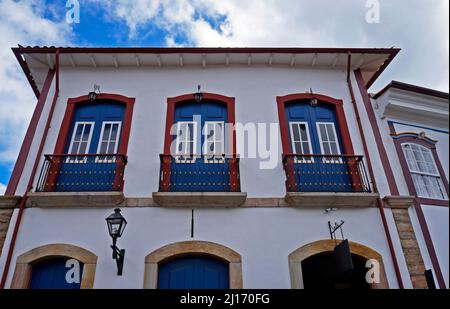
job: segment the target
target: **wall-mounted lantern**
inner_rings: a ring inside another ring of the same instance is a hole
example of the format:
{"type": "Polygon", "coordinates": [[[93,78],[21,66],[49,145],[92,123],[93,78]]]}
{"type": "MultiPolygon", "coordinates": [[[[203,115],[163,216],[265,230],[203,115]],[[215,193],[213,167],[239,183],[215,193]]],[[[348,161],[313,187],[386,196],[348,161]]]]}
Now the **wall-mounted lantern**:
{"type": "Polygon", "coordinates": [[[314,95],[313,92],[312,88],[310,88],[310,96],[311,94],[310,104],[312,107],[316,107],[318,104],[318,99],[312,96],[314,95]]]}
{"type": "Polygon", "coordinates": [[[203,93],[201,91],[201,87],[202,86],[198,85],[198,91],[194,94],[194,98],[197,103],[200,103],[203,99],[203,93]]]}
{"type": "Polygon", "coordinates": [[[112,256],[113,259],[116,260],[118,270],[116,275],[121,276],[122,274],[123,266],[125,253],[125,249],[119,249],[116,244],[118,238],[120,238],[127,224],[126,219],[121,215],[121,211],[118,207],[114,211],[114,213],[107,217],[106,220],[109,233],[112,239],[112,243],[111,247],[113,251],[112,256]]]}
{"type": "Polygon", "coordinates": [[[91,102],[95,101],[100,93],[100,86],[95,84],[94,86],[94,90],[90,92],[89,91],[89,95],[88,93],[91,102]]]}

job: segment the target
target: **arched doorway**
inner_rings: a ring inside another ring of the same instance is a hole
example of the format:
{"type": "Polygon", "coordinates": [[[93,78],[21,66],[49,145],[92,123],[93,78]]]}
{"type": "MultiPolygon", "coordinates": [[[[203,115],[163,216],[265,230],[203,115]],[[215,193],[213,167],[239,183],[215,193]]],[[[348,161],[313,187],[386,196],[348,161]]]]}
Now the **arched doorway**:
{"type": "Polygon", "coordinates": [[[212,256],[202,255],[187,255],[183,256],[180,256],[170,259],[159,264],[158,285],[158,289],[225,289],[229,288],[229,274],[228,263],[212,256]]]}
{"type": "Polygon", "coordinates": [[[82,276],[84,265],[83,263],[77,260],[64,257],[54,257],[39,261],[33,264],[32,265],[32,274],[29,289],[80,289],[81,283],[80,279],[82,276]],[[70,268],[75,267],[77,274],[70,268]],[[67,276],[70,270],[69,276],[67,276]]]}
{"type": "Polygon", "coordinates": [[[353,242],[349,242],[350,249],[356,271],[349,277],[334,278],[334,261],[332,253],[337,243],[335,240],[320,240],[305,245],[293,251],[288,258],[291,281],[291,285],[293,289],[314,288],[353,288],[362,289],[366,288],[375,289],[385,289],[389,288],[383,262],[382,256],[376,251],[364,245],[353,242]],[[379,283],[365,284],[365,275],[369,269],[365,267],[368,260],[376,260],[379,267],[379,283]]]}
{"type": "Polygon", "coordinates": [[[365,279],[367,269],[365,266],[367,259],[352,253],[352,258],[354,269],[353,271],[343,274],[338,274],[335,268],[335,260],[333,252],[323,252],[307,258],[301,262],[303,281],[303,285],[305,289],[370,289],[370,286],[365,279]]]}
{"type": "Polygon", "coordinates": [[[144,288],[154,289],[159,288],[170,288],[174,287],[181,288],[219,288],[242,289],[242,267],[240,254],[233,250],[222,245],[211,242],[201,241],[184,241],[167,245],[156,250],[145,257],[145,265],[144,288]],[[170,282],[166,277],[171,274],[178,278],[175,282],[170,282]],[[189,284],[180,283],[183,279],[189,284]]]}
{"type": "Polygon", "coordinates": [[[33,288],[52,288],[89,289],[93,288],[97,260],[97,256],[91,252],[83,248],[68,244],[48,244],[30,250],[17,257],[15,270],[10,288],[22,289],[33,288]],[[66,274],[71,269],[79,270],[79,279],[72,282],[66,282],[66,274]],[[77,266],[72,265],[77,261],[79,262],[77,266]],[[80,267],[76,269],[72,267],[80,267]],[[67,263],[70,259],[71,262],[67,263]]]}

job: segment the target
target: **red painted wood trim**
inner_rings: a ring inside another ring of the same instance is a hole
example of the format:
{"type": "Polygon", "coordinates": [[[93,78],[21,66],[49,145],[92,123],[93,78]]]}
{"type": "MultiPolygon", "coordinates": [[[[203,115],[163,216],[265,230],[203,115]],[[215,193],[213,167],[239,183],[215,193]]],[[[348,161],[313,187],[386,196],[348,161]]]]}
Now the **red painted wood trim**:
{"type": "Polygon", "coordinates": [[[417,199],[420,204],[425,205],[438,206],[445,207],[449,207],[449,201],[447,200],[442,200],[426,198],[422,198],[418,197],[417,199]]]}
{"type": "Polygon", "coordinates": [[[25,62],[21,52],[18,48],[12,48],[13,52],[21,67],[37,99],[41,96],[38,88],[31,72],[30,68],[29,68],[27,63],[25,62]]]}
{"type": "Polygon", "coordinates": [[[180,54],[178,53],[206,54],[229,53],[247,54],[250,53],[271,53],[294,54],[334,53],[346,54],[350,53],[361,54],[387,54],[387,59],[374,74],[366,85],[368,89],[401,50],[394,48],[275,48],[271,47],[249,48],[179,48],[153,48],[119,47],[106,47],[102,48],[90,47],[85,48],[73,47],[28,47],[19,46],[12,49],[24,71],[32,88],[38,97],[37,88],[27,64],[22,59],[22,54],[46,54],[58,52],[64,54],[78,54],[82,53],[86,54],[93,53],[114,53],[118,54],[127,53],[180,54]]]}
{"type": "MultiPolygon", "coordinates": [[[[225,104],[227,108],[227,112],[228,124],[232,124],[231,145],[232,145],[231,154],[233,158],[229,160],[230,180],[230,191],[239,191],[239,175],[238,162],[236,158],[236,132],[234,127],[235,125],[235,98],[213,93],[204,92],[203,95],[203,99],[210,100],[225,104]]],[[[194,94],[190,93],[167,99],[167,108],[166,121],[164,145],[164,155],[171,155],[171,146],[173,138],[171,134],[171,129],[174,123],[176,106],[185,103],[192,102],[194,99],[194,94]]],[[[166,175],[170,175],[171,171],[171,165],[167,160],[163,160],[162,165],[162,172],[166,175]]],[[[161,186],[161,192],[170,191],[170,181],[164,181],[161,186]]]]}
{"type": "Polygon", "coordinates": [[[38,124],[47,99],[48,94],[53,78],[55,74],[55,70],[49,70],[40,95],[38,100],[32,117],[25,136],[17,159],[5,192],[5,196],[11,196],[15,195],[18,184],[24,169],[25,164],[28,157],[29,153],[38,124]]]}
{"type": "Polygon", "coordinates": [[[330,104],[334,106],[336,111],[336,115],[339,127],[345,154],[350,155],[354,154],[352,143],[343,107],[343,102],[344,101],[320,94],[310,93],[298,93],[277,97],[278,112],[279,116],[281,134],[283,151],[284,154],[292,153],[291,144],[289,138],[285,105],[298,100],[310,99],[315,98],[322,102],[330,104]]]}
{"type": "Polygon", "coordinates": [[[166,123],[165,131],[164,148],[164,155],[170,155],[171,153],[171,148],[172,138],[171,129],[174,123],[175,107],[176,102],[173,98],[168,98],[167,102],[166,123]]]}
{"type": "MultiPolygon", "coordinates": [[[[405,180],[408,188],[409,194],[416,197],[414,203],[414,207],[416,211],[417,216],[422,232],[429,255],[432,263],[438,284],[441,289],[445,289],[445,283],[440,266],[434,246],[422,208],[422,207],[417,196],[417,192],[414,185],[413,180],[411,175],[402,149],[401,144],[405,142],[411,142],[411,137],[409,136],[404,138],[398,138],[394,139],[394,143],[396,150],[400,163],[405,180]]],[[[390,122],[389,127],[392,134],[396,134],[394,125],[390,122]]],[[[425,146],[425,142],[423,140],[419,140],[420,144],[425,146]]],[[[427,141],[426,144],[430,145],[427,141]]]]}
{"type": "MultiPolygon", "coordinates": [[[[101,102],[113,101],[125,104],[124,120],[119,149],[119,153],[126,155],[130,136],[132,119],[135,98],[132,98],[116,94],[100,93],[97,98],[97,102],[103,103],[101,102]]],[[[68,101],[65,113],[55,147],[54,154],[64,154],[68,136],[72,122],[76,106],[84,104],[89,104],[90,100],[88,95],[73,98],[69,98],[68,101]]]]}
{"type": "MultiPolygon", "coordinates": [[[[190,94],[186,94],[175,97],[169,98],[167,100],[166,129],[165,127],[164,153],[166,155],[170,155],[171,151],[170,147],[172,142],[172,136],[170,130],[174,123],[175,111],[175,106],[181,104],[191,102],[194,100],[194,93],[190,94]]],[[[227,110],[228,123],[235,125],[235,98],[213,93],[203,93],[203,99],[216,101],[217,102],[226,104],[227,110]]],[[[233,150],[235,153],[236,147],[236,143],[235,130],[233,130],[233,150]]]]}
{"type": "Polygon", "coordinates": [[[379,127],[377,123],[375,114],[372,108],[372,105],[365,85],[363,80],[361,71],[359,69],[354,72],[355,76],[360,92],[369,121],[371,125],[372,130],[380,157],[383,168],[385,173],[389,188],[391,194],[395,196],[399,195],[399,192],[394,175],[388,158],[386,150],[384,146],[379,127]]]}
{"type": "Polygon", "coordinates": [[[288,154],[293,153],[291,143],[290,145],[289,136],[288,123],[285,110],[285,97],[277,96],[276,101],[277,99],[277,105],[279,121],[280,131],[282,144],[283,158],[282,157],[283,162],[287,160],[284,167],[286,169],[288,177],[285,184],[286,188],[286,191],[296,191],[296,183],[295,179],[293,163],[291,159],[284,157],[288,154]]]}
{"type": "Polygon", "coordinates": [[[411,92],[419,93],[422,94],[436,97],[448,100],[449,98],[449,94],[448,92],[444,92],[433,89],[423,87],[406,83],[393,80],[393,81],[386,86],[372,97],[375,99],[377,99],[381,96],[388,90],[391,88],[399,89],[411,92]]]}
{"type": "Polygon", "coordinates": [[[320,48],[310,47],[304,48],[286,47],[252,47],[248,48],[238,47],[230,47],[226,48],[220,47],[171,47],[173,48],[159,47],[86,47],[82,48],[78,47],[15,47],[11,50],[16,50],[22,54],[26,53],[30,54],[35,53],[54,53],[58,49],[62,54],[69,53],[151,53],[162,54],[185,53],[195,53],[199,54],[204,53],[346,53],[354,53],[359,54],[363,53],[382,54],[388,54],[393,56],[400,51],[400,49],[394,48],[320,48]]]}

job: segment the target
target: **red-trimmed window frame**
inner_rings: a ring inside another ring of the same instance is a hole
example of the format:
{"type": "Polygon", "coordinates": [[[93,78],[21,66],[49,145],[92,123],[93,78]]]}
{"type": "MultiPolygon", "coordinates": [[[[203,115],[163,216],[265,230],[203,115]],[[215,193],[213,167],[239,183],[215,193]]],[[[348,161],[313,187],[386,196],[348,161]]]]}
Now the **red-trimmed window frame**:
{"type": "MultiPolygon", "coordinates": [[[[343,101],[329,96],[315,93],[296,93],[283,96],[276,96],[281,137],[283,154],[283,160],[286,155],[293,154],[293,150],[289,136],[288,122],[285,108],[287,104],[294,103],[299,100],[305,100],[316,99],[320,102],[331,105],[335,108],[337,121],[339,128],[339,133],[342,140],[344,154],[349,155],[354,155],[354,150],[348,127],[346,118],[343,107],[343,101]]],[[[294,174],[289,176],[290,182],[289,186],[292,188],[296,187],[294,174]]],[[[290,168],[290,169],[293,174],[293,168],[290,168]]],[[[288,184],[286,184],[287,188],[288,184]]]]}
{"type": "MultiPolygon", "coordinates": [[[[97,96],[96,103],[106,103],[112,101],[125,105],[124,117],[123,122],[119,148],[118,149],[118,154],[123,155],[126,159],[130,135],[134,104],[136,99],[117,94],[102,93],[97,96]]],[[[89,95],[85,95],[79,97],[69,98],[67,104],[65,112],[57,139],[54,150],[55,155],[64,155],[65,149],[76,108],[81,105],[91,103],[89,95]]],[[[114,186],[120,187],[123,192],[123,176],[121,179],[117,178],[116,177],[114,186]]],[[[54,169],[59,169],[59,165],[55,165],[54,169]]],[[[118,166],[124,162],[117,161],[118,166]]],[[[54,181],[49,180],[48,183],[54,183],[54,181]]],[[[53,171],[52,175],[56,175],[55,171],[53,171]]]]}
{"type": "MultiPolygon", "coordinates": [[[[227,119],[228,123],[233,125],[233,132],[228,137],[228,145],[232,145],[232,154],[233,158],[229,160],[230,176],[230,181],[231,185],[230,190],[232,192],[239,190],[238,177],[236,145],[235,116],[235,98],[226,96],[220,94],[204,92],[202,94],[204,100],[211,100],[226,105],[227,111],[227,119]]],[[[190,93],[174,97],[167,98],[167,108],[166,121],[164,145],[164,158],[168,158],[168,156],[172,155],[171,150],[171,146],[173,138],[171,134],[171,129],[175,121],[175,111],[176,107],[182,104],[192,102],[194,99],[194,93],[190,93]]],[[[162,172],[167,175],[170,175],[171,169],[171,165],[169,161],[163,163],[162,172]]],[[[163,183],[161,187],[163,191],[170,191],[170,183],[163,183]]]]}
{"type": "MultiPolygon", "coordinates": [[[[97,96],[96,102],[99,103],[113,101],[124,104],[125,106],[124,118],[123,123],[119,148],[118,150],[119,154],[126,155],[129,141],[135,98],[127,97],[122,95],[105,93],[102,93],[97,96]]],[[[54,150],[54,154],[64,154],[66,144],[76,108],[78,106],[91,103],[89,95],[82,96],[68,99],[66,110],[64,116],[54,150]]]]}
{"type": "Polygon", "coordinates": [[[439,174],[448,198],[449,196],[449,184],[437,152],[436,146],[436,142],[430,139],[421,137],[416,133],[407,132],[398,134],[394,133],[390,134],[393,136],[395,148],[399,158],[405,180],[408,188],[409,194],[415,196],[420,204],[427,205],[440,206],[449,207],[449,200],[441,199],[424,198],[418,196],[405,156],[402,149],[402,144],[408,143],[422,146],[430,150],[433,156],[434,162],[438,170],[439,174]]]}

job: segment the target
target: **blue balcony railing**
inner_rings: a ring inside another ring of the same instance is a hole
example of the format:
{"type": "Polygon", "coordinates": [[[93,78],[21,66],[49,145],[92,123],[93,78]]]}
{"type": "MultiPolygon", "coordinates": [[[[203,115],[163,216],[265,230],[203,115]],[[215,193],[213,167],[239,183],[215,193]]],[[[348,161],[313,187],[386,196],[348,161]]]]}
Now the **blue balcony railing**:
{"type": "Polygon", "coordinates": [[[45,160],[39,176],[36,192],[71,192],[94,191],[123,191],[123,177],[125,166],[127,162],[126,156],[121,154],[107,155],[98,154],[72,155],[65,154],[63,155],[45,155],[45,160]]]}
{"type": "Polygon", "coordinates": [[[283,164],[286,175],[286,187],[288,192],[363,192],[367,193],[371,192],[369,180],[364,165],[363,156],[345,155],[298,155],[291,154],[283,156],[283,164]]]}
{"type": "Polygon", "coordinates": [[[207,156],[203,155],[189,155],[185,156],[175,155],[165,155],[160,155],[161,163],[159,192],[240,192],[239,159],[235,154],[230,156],[222,155],[207,156]]]}

